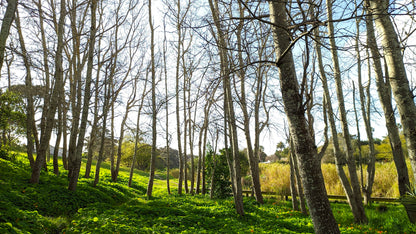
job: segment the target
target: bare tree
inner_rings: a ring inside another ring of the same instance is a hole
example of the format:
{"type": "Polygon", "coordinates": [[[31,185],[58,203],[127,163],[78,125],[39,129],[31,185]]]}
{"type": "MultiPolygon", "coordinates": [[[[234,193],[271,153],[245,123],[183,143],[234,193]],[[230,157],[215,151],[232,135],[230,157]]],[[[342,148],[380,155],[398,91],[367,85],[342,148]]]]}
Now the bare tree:
{"type": "Polygon", "coordinates": [[[26,99],[27,103],[26,108],[26,125],[27,125],[26,129],[27,147],[27,154],[32,170],[34,169],[35,165],[35,161],[33,156],[34,146],[34,138],[36,137],[35,132],[36,131],[35,124],[35,113],[34,108],[33,101],[31,64],[30,64],[27,51],[20,22],[19,13],[16,8],[16,27],[18,32],[21,50],[21,55],[22,55],[26,71],[25,84],[26,88],[30,91],[26,95],[26,99]]]}
{"type": "Polygon", "coordinates": [[[55,115],[57,108],[59,104],[59,93],[63,93],[63,58],[62,54],[64,45],[63,37],[64,27],[64,22],[66,14],[66,8],[65,1],[61,1],[60,8],[60,13],[57,32],[57,46],[55,58],[55,82],[52,90],[50,96],[45,97],[43,110],[42,114],[41,125],[41,132],[39,148],[37,151],[37,157],[33,168],[30,183],[39,183],[40,172],[41,168],[45,164],[46,160],[46,155],[49,150],[49,144],[53,127],[55,122],[55,115]]]}
{"type": "MultiPolygon", "coordinates": [[[[350,181],[346,180],[343,184],[345,190],[349,199],[349,203],[352,210],[354,216],[355,222],[360,223],[367,223],[368,221],[365,212],[361,196],[361,190],[360,185],[357,174],[356,169],[355,159],[353,155],[353,150],[348,126],[348,122],[345,107],[344,96],[342,87],[341,74],[338,57],[333,23],[332,12],[332,0],[327,0],[326,3],[327,16],[328,18],[327,28],[329,36],[330,48],[332,58],[337,97],[338,101],[338,105],[340,113],[340,117],[343,133],[343,138],[345,143],[346,159],[346,164],[347,164],[350,177],[350,181]],[[351,191],[348,188],[350,185],[351,191]]],[[[327,95],[326,100],[329,101],[329,96],[327,95]]],[[[339,172],[341,172],[341,168],[339,166],[339,172]]]]}
{"type": "Polygon", "coordinates": [[[292,54],[290,50],[291,42],[291,38],[287,31],[288,25],[287,21],[288,17],[286,10],[286,1],[270,1],[269,4],[275,50],[277,58],[277,65],[279,69],[280,85],[286,114],[289,121],[289,128],[292,140],[295,147],[295,152],[298,160],[301,177],[305,195],[314,227],[315,233],[340,233],[338,226],[334,217],[328,200],[321,169],[317,154],[316,147],[313,143],[305,118],[302,98],[299,92],[299,86],[296,75],[292,54]]]}
{"type": "Polygon", "coordinates": [[[157,134],[156,130],[157,120],[156,97],[156,74],[155,59],[154,30],[152,12],[152,0],[148,0],[149,18],[149,24],[151,36],[150,42],[151,56],[151,88],[152,110],[152,147],[151,154],[150,167],[149,180],[146,193],[148,198],[152,197],[153,185],[155,173],[156,153],[156,140],[157,134]]]}
{"type": "MultiPolygon", "coordinates": [[[[375,72],[376,84],[380,102],[384,112],[385,120],[393,156],[398,175],[399,192],[402,197],[408,192],[410,185],[409,176],[403,151],[394,112],[392,105],[390,79],[389,81],[390,72],[388,72],[387,62],[385,62],[386,70],[386,75],[384,79],[383,75],[380,51],[378,50],[373,22],[373,16],[369,8],[370,6],[370,1],[365,1],[365,7],[369,14],[366,15],[367,39],[367,44],[369,47],[373,63],[373,68],[375,72]]],[[[416,221],[416,217],[409,207],[405,206],[409,219],[413,223],[416,221]]],[[[378,18],[382,16],[374,16],[378,18]]],[[[386,42],[384,42],[384,46],[386,46],[386,42]]]]}
{"type": "Polygon", "coordinates": [[[244,211],[242,197],[241,170],[238,147],[237,131],[233,100],[232,95],[231,84],[230,63],[227,50],[228,47],[226,41],[228,41],[221,25],[220,12],[218,2],[218,0],[209,0],[210,9],[216,30],[216,39],[221,65],[221,76],[223,81],[224,93],[224,110],[226,117],[226,122],[229,127],[232,156],[231,154],[232,161],[229,165],[230,169],[230,175],[232,179],[234,200],[236,210],[239,215],[244,215],[244,211]]]}
{"type": "Polygon", "coordinates": [[[15,13],[17,9],[18,1],[16,0],[8,0],[8,2],[5,14],[2,20],[2,23],[0,33],[0,72],[2,67],[4,59],[4,55],[6,42],[9,35],[12,24],[15,17],[15,13]]]}
{"type": "Polygon", "coordinates": [[[138,150],[138,146],[140,135],[140,120],[142,109],[144,105],[144,101],[147,94],[152,90],[147,90],[148,78],[148,72],[146,72],[146,76],[144,80],[144,82],[145,82],[143,86],[142,93],[139,105],[138,106],[138,111],[136,121],[135,140],[134,152],[132,160],[131,168],[130,169],[128,186],[131,187],[133,176],[135,163],[136,163],[137,152],[138,150]]]}

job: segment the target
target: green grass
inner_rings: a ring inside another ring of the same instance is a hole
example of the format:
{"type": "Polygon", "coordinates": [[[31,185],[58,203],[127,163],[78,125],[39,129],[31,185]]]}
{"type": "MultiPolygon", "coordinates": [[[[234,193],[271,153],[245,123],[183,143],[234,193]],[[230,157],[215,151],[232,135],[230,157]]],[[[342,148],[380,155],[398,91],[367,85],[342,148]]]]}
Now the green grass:
{"type": "MultiPolygon", "coordinates": [[[[118,183],[112,183],[108,164],[104,163],[101,170],[100,181],[97,187],[92,186],[93,178],[80,178],[77,191],[73,192],[67,190],[67,174],[62,167],[59,176],[53,175],[51,164],[48,172],[43,171],[38,186],[28,183],[30,176],[30,168],[26,159],[23,155],[19,155],[9,161],[0,158],[0,233],[314,233],[310,218],[292,210],[290,202],[273,199],[267,199],[265,205],[259,205],[251,198],[244,198],[244,207],[246,214],[243,218],[236,214],[232,198],[211,200],[207,196],[195,195],[167,195],[165,180],[156,180],[153,199],[147,199],[145,195],[148,178],[147,172],[135,171],[132,188],[127,187],[129,168],[121,169],[118,183]]],[[[416,226],[409,223],[402,205],[388,205],[387,211],[380,211],[378,203],[366,209],[370,221],[368,225],[355,225],[349,207],[345,204],[335,204],[331,206],[343,233],[416,233],[416,226]]],[[[175,194],[177,181],[172,179],[173,194],[175,194]]],[[[160,172],[157,177],[164,179],[166,175],[160,172]]]]}

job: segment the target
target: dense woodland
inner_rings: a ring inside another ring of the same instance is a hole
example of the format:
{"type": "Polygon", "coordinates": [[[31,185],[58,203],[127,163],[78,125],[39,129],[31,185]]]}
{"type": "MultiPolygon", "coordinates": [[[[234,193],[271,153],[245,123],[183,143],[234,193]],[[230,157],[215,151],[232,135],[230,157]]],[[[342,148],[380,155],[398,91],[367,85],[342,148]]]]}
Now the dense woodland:
{"type": "MultiPolygon", "coordinates": [[[[329,203],[321,169],[322,159],[331,156],[356,224],[367,223],[368,218],[364,208],[370,203],[376,169],[376,156],[380,153],[381,136],[375,134],[383,131],[387,135],[383,140],[397,170],[399,191],[401,196],[411,193],[416,175],[416,106],[414,100],[415,81],[413,75],[415,59],[416,3],[409,0],[369,0],[341,1],[335,0],[259,1],[237,0],[163,0],[159,1],[121,0],[72,0],[68,1],[38,0],[23,1],[1,0],[0,5],[1,20],[0,43],[0,119],[2,152],[19,149],[27,153],[31,171],[30,183],[37,184],[50,156],[53,163],[53,171],[57,176],[63,169],[68,171],[67,190],[76,191],[79,179],[94,177],[93,187],[100,183],[100,171],[103,161],[110,164],[111,180],[117,182],[121,165],[130,167],[129,187],[132,182],[135,167],[149,172],[146,194],[151,199],[156,169],[178,168],[178,180],[174,193],[207,194],[213,191],[213,181],[219,171],[227,171],[236,213],[245,216],[242,189],[242,175],[246,167],[255,199],[261,205],[263,201],[259,172],[259,161],[265,161],[264,144],[266,138],[276,139],[276,154],[279,158],[284,151],[291,168],[291,192],[295,208],[310,216],[316,233],[340,233],[329,203]]],[[[411,205],[404,203],[410,222],[416,222],[416,212],[411,205]]],[[[170,193],[170,183],[167,175],[166,192],[170,193]]]]}

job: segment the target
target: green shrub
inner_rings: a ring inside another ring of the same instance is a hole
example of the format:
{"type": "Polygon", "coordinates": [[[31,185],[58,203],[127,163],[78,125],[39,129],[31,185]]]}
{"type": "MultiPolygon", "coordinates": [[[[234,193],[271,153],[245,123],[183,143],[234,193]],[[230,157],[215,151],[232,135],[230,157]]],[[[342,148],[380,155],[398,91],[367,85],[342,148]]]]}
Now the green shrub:
{"type": "Polygon", "coordinates": [[[214,197],[220,198],[224,198],[229,197],[232,191],[231,186],[229,168],[227,163],[226,152],[230,157],[231,153],[230,150],[226,151],[226,149],[220,150],[220,154],[218,155],[213,152],[212,149],[209,149],[206,155],[206,169],[207,173],[206,174],[209,188],[212,188],[214,197]]]}

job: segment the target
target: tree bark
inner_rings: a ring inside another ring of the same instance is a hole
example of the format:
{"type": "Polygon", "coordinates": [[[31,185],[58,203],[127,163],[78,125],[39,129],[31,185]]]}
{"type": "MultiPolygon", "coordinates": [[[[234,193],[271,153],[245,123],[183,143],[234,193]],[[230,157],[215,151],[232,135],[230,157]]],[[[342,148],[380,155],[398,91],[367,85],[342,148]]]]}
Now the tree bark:
{"type": "Polygon", "coordinates": [[[156,150],[156,140],[157,134],[156,129],[157,121],[156,98],[156,84],[155,63],[154,40],[154,33],[152,13],[152,0],[148,0],[149,18],[149,23],[151,34],[151,46],[150,44],[151,52],[151,87],[152,109],[152,147],[151,154],[149,180],[147,188],[147,194],[146,192],[148,198],[152,197],[153,185],[154,178],[155,174],[156,150]]]}
{"type": "Polygon", "coordinates": [[[182,33],[181,26],[182,20],[179,16],[181,11],[181,2],[182,1],[178,0],[177,5],[177,9],[178,15],[176,24],[176,28],[178,36],[177,45],[176,71],[175,75],[176,79],[175,95],[176,99],[176,113],[177,133],[178,149],[179,167],[178,190],[178,194],[182,194],[184,175],[184,162],[182,153],[181,132],[180,112],[179,93],[179,84],[180,76],[179,72],[180,68],[181,50],[182,40],[182,33]]]}
{"type": "MultiPolygon", "coordinates": [[[[343,132],[343,138],[345,142],[346,160],[348,171],[349,171],[350,179],[349,181],[344,181],[344,188],[349,198],[350,207],[351,207],[354,217],[356,223],[367,223],[368,221],[365,212],[361,196],[361,189],[356,170],[355,158],[354,158],[350,134],[348,126],[348,122],[346,114],[343,90],[342,88],[341,73],[339,64],[333,23],[332,20],[332,0],[327,0],[326,5],[327,11],[328,21],[327,27],[329,36],[330,48],[332,58],[337,97],[340,114],[340,118],[343,132]],[[351,192],[347,187],[351,186],[351,192]]],[[[342,175],[341,166],[342,165],[338,165],[339,171],[342,175]]],[[[327,100],[329,104],[329,97],[327,96],[327,100]]]]}
{"type": "MultiPolygon", "coordinates": [[[[357,67],[358,79],[358,85],[359,93],[361,108],[362,117],[366,131],[367,137],[369,144],[369,153],[367,161],[367,182],[365,186],[363,181],[361,181],[363,190],[364,200],[364,204],[368,205],[370,201],[371,197],[375,174],[375,153],[374,141],[371,127],[370,110],[370,99],[369,92],[367,92],[367,103],[362,82],[361,65],[361,58],[359,46],[359,39],[360,33],[358,16],[357,15],[356,24],[356,30],[357,28],[356,36],[356,41],[355,46],[358,65],[357,67]]],[[[368,83],[367,90],[369,91],[370,86],[371,82],[371,70],[369,69],[368,83]]]]}
{"type": "Polygon", "coordinates": [[[294,157],[292,153],[291,152],[289,156],[290,174],[290,188],[292,204],[292,209],[296,211],[298,211],[300,210],[299,206],[299,202],[297,198],[298,195],[296,187],[296,178],[293,161],[294,161],[294,157]]]}
{"type": "Polygon", "coordinates": [[[16,0],[10,0],[6,1],[8,2],[5,14],[3,18],[0,33],[0,72],[2,67],[4,59],[4,55],[6,42],[9,35],[12,24],[15,17],[15,13],[17,9],[17,5],[18,1],[16,0]]]}
{"type": "Polygon", "coordinates": [[[299,93],[299,90],[294,63],[291,51],[284,52],[290,47],[291,38],[286,30],[288,27],[287,22],[286,5],[285,1],[269,1],[270,13],[270,19],[273,24],[272,28],[276,57],[279,59],[277,63],[279,71],[281,90],[285,111],[288,119],[291,138],[293,142],[298,160],[301,177],[305,195],[314,227],[315,233],[340,233],[338,226],[334,217],[328,200],[321,169],[320,163],[317,159],[317,152],[310,135],[306,121],[302,98],[299,93]]]}
{"type": "MultiPolygon", "coordinates": [[[[386,79],[383,78],[383,74],[381,62],[381,57],[377,45],[373,22],[373,16],[368,8],[370,3],[368,0],[365,3],[365,7],[369,14],[366,15],[367,37],[367,44],[368,44],[373,62],[373,68],[375,72],[376,84],[380,102],[384,112],[385,120],[393,156],[393,157],[398,175],[398,183],[400,196],[406,195],[410,188],[409,176],[405,158],[402,147],[399,133],[391,101],[391,89],[387,62],[385,62],[386,68],[386,79]]],[[[409,219],[412,223],[416,223],[416,216],[405,206],[409,219]]]]}
{"type": "MultiPolygon", "coordinates": [[[[27,148],[27,154],[30,164],[32,171],[35,169],[35,160],[33,156],[34,146],[34,139],[37,135],[35,134],[36,128],[32,128],[35,126],[35,113],[34,109],[33,92],[28,92],[26,98],[27,103],[26,108],[26,120],[27,128],[26,126],[27,148]]],[[[28,56],[20,23],[19,15],[16,9],[16,25],[19,37],[20,44],[22,52],[21,52],[26,71],[25,83],[26,89],[32,91],[32,84],[31,67],[28,56]]]]}
{"type": "Polygon", "coordinates": [[[224,92],[225,113],[227,117],[227,122],[229,125],[230,138],[231,142],[232,160],[229,164],[230,168],[230,175],[232,179],[233,187],[233,191],[235,206],[237,213],[242,216],[244,215],[243,201],[242,196],[241,173],[241,169],[239,156],[238,145],[236,122],[231,89],[230,74],[230,63],[228,57],[226,38],[222,29],[219,16],[220,14],[218,4],[218,0],[209,0],[209,3],[211,12],[217,32],[217,44],[219,52],[221,63],[221,75],[223,80],[224,92]]]}
{"type": "MultiPolygon", "coordinates": [[[[305,198],[304,191],[302,186],[300,173],[299,171],[298,160],[296,156],[295,149],[293,143],[293,142],[289,136],[290,146],[290,152],[292,160],[294,171],[296,187],[298,196],[299,196],[299,203],[301,212],[305,215],[308,215],[308,211],[307,211],[305,198]]],[[[318,161],[320,161],[320,159],[318,156],[318,161]]]]}
{"type": "MultiPolygon", "coordinates": [[[[262,204],[264,203],[262,194],[261,189],[258,162],[259,164],[258,151],[254,152],[253,147],[251,136],[250,125],[250,119],[249,114],[247,108],[247,104],[245,87],[246,77],[246,69],[244,68],[244,64],[242,42],[242,32],[244,25],[244,9],[240,1],[239,3],[239,13],[240,19],[237,28],[236,36],[237,42],[238,59],[239,71],[237,74],[240,80],[240,102],[239,102],[243,116],[243,122],[244,126],[243,128],[246,140],[247,146],[247,153],[253,188],[256,201],[262,204]]],[[[256,99],[258,101],[258,95],[262,95],[257,92],[256,99]]],[[[261,79],[258,76],[257,79],[261,79]]],[[[259,85],[259,83],[256,84],[259,85]]]]}
{"type": "Polygon", "coordinates": [[[46,155],[49,150],[49,144],[54,123],[56,110],[59,103],[59,93],[62,93],[63,87],[63,69],[62,65],[63,57],[62,55],[64,43],[63,39],[64,25],[64,21],[66,13],[65,8],[65,1],[62,1],[60,5],[60,15],[57,32],[57,46],[55,60],[55,83],[52,92],[50,96],[50,103],[49,98],[45,98],[44,103],[44,107],[42,115],[41,124],[41,132],[39,148],[37,152],[37,156],[34,168],[33,168],[31,177],[30,182],[35,184],[39,183],[40,172],[41,168],[45,164],[46,160],[46,155]]]}
{"type": "MultiPolygon", "coordinates": [[[[91,0],[91,25],[89,43],[87,73],[85,82],[84,97],[82,109],[81,123],[79,129],[78,140],[74,154],[69,154],[70,158],[69,159],[69,172],[68,176],[70,180],[69,182],[68,189],[74,191],[76,190],[79,175],[81,167],[82,153],[87,123],[88,114],[91,95],[92,71],[93,67],[94,52],[96,37],[97,28],[96,27],[96,18],[97,0],[91,0]]],[[[96,184],[94,180],[94,185],[96,184]]]]}

